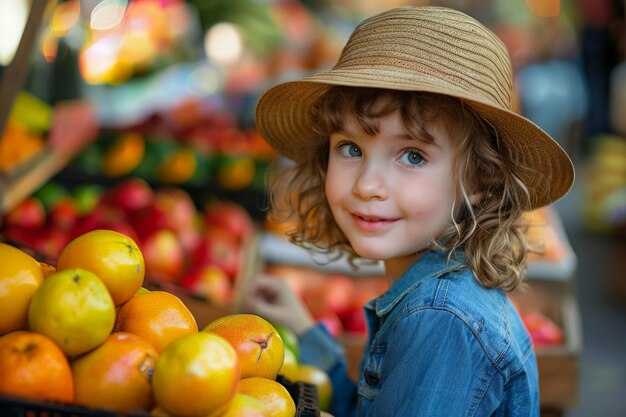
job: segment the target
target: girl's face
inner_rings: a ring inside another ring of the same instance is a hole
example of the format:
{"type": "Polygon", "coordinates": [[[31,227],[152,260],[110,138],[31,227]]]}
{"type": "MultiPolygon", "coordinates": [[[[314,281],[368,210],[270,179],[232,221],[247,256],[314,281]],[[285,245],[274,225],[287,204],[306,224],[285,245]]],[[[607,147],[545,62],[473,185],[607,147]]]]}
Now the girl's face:
{"type": "Polygon", "coordinates": [[[387,273],[393,270],[401,273],[418,258],[418,254],[451,223],[453,206],[456,192],[453,176],[454,147],[447,131],[441,124],[433,122],[426,130],[436,139],[433,144],[410,138],[397,111],[379,119],[380,132],[374,136],[367,135],[352,116],[346,117],[342,131],[331,134],[329,160],[326,182],[326,195],[334,218],[358,255],[367,258],[385,261],[387,273]]]}

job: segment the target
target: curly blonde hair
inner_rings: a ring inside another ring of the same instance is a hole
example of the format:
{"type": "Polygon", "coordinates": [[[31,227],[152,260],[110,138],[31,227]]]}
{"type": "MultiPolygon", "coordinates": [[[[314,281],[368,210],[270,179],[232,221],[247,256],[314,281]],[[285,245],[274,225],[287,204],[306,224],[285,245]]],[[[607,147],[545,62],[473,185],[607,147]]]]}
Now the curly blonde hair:
{"type": "Polygon", "coordinates": [[[451,136],[458,139],[455,154],[455,181],[457,185],[457,196],[450,225],[429,246],[445,250],[451,258],[457,249],[464,250],[467,262],[482,286],[510,291],[519,287],[523,281],[528,251],[522,220],[523,208],[529,206],[529,191],[518,174],[518,170],[525,169],[512,162],[512,157],[498,140],[497,134],[490,125],[459,99],[430,93],[351,87],[331,87],[317,101],[314,114],[317,125],[315,135],[318,139],[307,142],[298,161],[277,160],[268,177],[271,210],[270,221],[293,223],[293,228],[287,233],[293,243],[309,250],[325,254],[334,259],[346,254],[353,266],[358,257],[332,216],[325,194],[325,183],[329,152],[329,136],[340,129],[347,114],[353,115],[365,133],[375,135],[378,131],[378,119],[397,110],[409,135],[420,140],[435,141],[425,128],[435,118],[443,118],[451,136]],[[473,193],[480,195],[479,201],[472,205],[468,196],[473,193]]]}

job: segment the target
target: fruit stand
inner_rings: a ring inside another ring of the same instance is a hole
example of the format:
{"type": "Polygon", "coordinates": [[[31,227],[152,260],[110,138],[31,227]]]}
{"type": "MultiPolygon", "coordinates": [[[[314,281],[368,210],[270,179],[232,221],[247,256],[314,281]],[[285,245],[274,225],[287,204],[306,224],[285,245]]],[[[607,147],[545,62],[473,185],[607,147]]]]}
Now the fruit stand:
{"type": "MultiPolygon", "coordinates": [[[[5,136],[0,145],[0,258],[8,245],[37,261],[36,274],[63,273],[59,258],[71,241],[100,228],[131,238],[144,258],[145,277],[131,295],[115,301],[115,327],[106,331],[107,337],[130,328],[119,324],[146,291],[163,304],[172,303],[201,331],[219,319],[239,313],[250,281],[261,272],[289,280],[312,313],[345,346],[351,378],[356,379],[367,330],[361,305],[388,289],[380,263],[364,264],[357,273],[343,261],[325,262],[289,244],[276,227],[263,222],[267,203],[263,180],[268,164],[275,156],[254,130],[252,114],[259,87],[280,78],[281,73],[310,71],[324,65],[336,57],[337,47],[314,30],[318,23],[302,5],[273,5],[272,13],[280,20],[289,43],[266,56],[264,66],[247,50],[236,65],[223,61],[220,66],[197,57],[185,47],[173,48],[176,44],[202,43],[197,34],[207,35],[221,13],[259,31],[240,34],[261,50],[276,47],[278,31],[270,22],[268,9],[256,1],[242,2],[249,10],[235,10],[230,2],[207,2],[143,1],[145,8],[136,18],[149,16],[152,23],[171,17],[178,32],[156,27],[154,47],[166,45],[166,51],[128,63],[121,59],[105,71],[81,74],[90,80],[89,100],[78,96],[48,104],[21,88],[36,44],[46,53],[40,28],[51,23],[44,18],[45,0],[33,0],[20,46],[13,62],[0,72],[0,130],[5,136]]],[[[577,262],[555,210],[533,214],[537,224],[531,231],[543,250],[531,260],[527,290],[512,295],[537,345],[543,416],[558,415],[577,401],[578,365],[581,347],[581,326],[573,292],[577,262]]],[[[143,404],[140,411],[111,410],[94,403],[73,404],[56,398],[48,402],[0,394],[0,416],[127,416],[164,415],[143,404]]],[[[294,402],[296,416],[320,416],[319,385],[281,369],[267,379],[281,384],[294,402]]],[[[60,20],[76,15],[77,1],[65,1],[56,8],[60,20]]],[[[124,51],[140,55],[129,34],[124,51]]],[[[86,351],[78,350],[60,354],[71,362],[86,351]]],[[[67,27],[57,41],[72,37],[67,27]]],[[[160,396],[156,405],[170,404],[160,396]]],[[[152,379],[155,364],[147,365],[152,379]]]]}

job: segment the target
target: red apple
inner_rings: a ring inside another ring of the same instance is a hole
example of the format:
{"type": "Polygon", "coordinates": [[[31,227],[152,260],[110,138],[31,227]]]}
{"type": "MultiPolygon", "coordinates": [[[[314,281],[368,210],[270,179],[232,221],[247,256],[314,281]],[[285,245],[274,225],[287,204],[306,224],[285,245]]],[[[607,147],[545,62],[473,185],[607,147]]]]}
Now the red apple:
{"type": "Polygon", "coordinates": [[[133,214],[149,206],[153,200],[153,191],[147,182],[140,178],[133,177],[125,179],[118,183],[111,189],[107,191],[104,197],[104,201],[109,205],[113,206],[123,211],[128,214],[133,214]]]}
{"type": "Polygon", "coordinates": [[[155,192],[153,201],[150,205],[135,213],[132,218],[132,222],[141,237],[151,234],[156,230],[165,229],[169,230],[178,234],[191,228],[195,228],[196,224],[197,210],[191,198],[187,192],[181,189],[170,187],[159,190],[155,192]]]}
{"type": "Polygon", "coordinates": [[[68,196],[63,196],[56,201],[50,209],[48,215],[48,224],[65,231],[70,231],[73,229],[79,218],[78,209],[73,199],[68,196]]]}
{"type": "Polygon", "coordinates": [[[234,280],[239,270],[240,254],[240,248],[237,242],[233,236],[222,229],[216,228],[209,228],[205,233],[198,247],[194,253],[193,262],[194,266],[214,265],[223,270],[231,280],[234,280]]]}
{"type": "Polygon", "coordinates": [[[550,318],[539,312],[528,312],[521,315],[524,323],[527,328],[532,340],[535,345],[549,345],[551,346],[563,344],[565,338],[563,330],[552,320],[550,318]]]}
{"type": "Polygon", "coordinates": [[[232,287],[229,278],[224,271],[214,265],[207,265],[193,268],[184,275],[180,282],[181,287],[188,289],[196,295],[204,297],[213,302],[220,304],[226,304],[230,302],[232,295],[232,287]]]}
{"type": "Polygon", "coordinates": [[[71,233],[72,238],[79,236],[90,231],[98,229],[112,230],[127,235],[138,243],[138,234],[130,224],[126,215],[123,211],[115,207],[109,206],[105,204],[99,204],[91,213],[79,218],[71,233]]]}
{"type": "Polygon", "coordinates": [[[254,224],[250,215],[244,207],[232,201],[213,201],[208,203],[204,210],[204,220],[207,225],[214,226],[226,229],[230,233],[241,243],[248,239],[254,233],[254,224]]]}
{"type": "Polygon", "coordinates": [[[322,281],[321,285],[317,285],[303,292],[303,299],[305,303],[313,313],[323,313],[329,311],[339,314],[350,309],[354,306],[355,286],[354,282],[350,277],[343,275],[338,274],[334,275],[329,275],[322,281]]]}
{"type": "Polygon", "coordinates": [[[46,257],[46,260],[55,262],[62,249],[71,241],[70,236],[68,232],[54,226],[47,226],[37,232],[33,244],[32,242],[32,247],[46,257]]]}
{"type": "Polygon", "coordinates": [[[365,313],[362,307],[353,307],[349,309],[342,312],[338,315],[343,327],[347,333],[352,333],[367,334],[367,327],[365,313]]]}
{"type": "Polygon", "coordinates": [[[317,314],[312,313],[314,319],[318,322],[322,323],[331,335],[336,338],[342,334],[344,330],[341,322],[337,314],[329,310],[328,312],[317,314]]]}
{"type": "Polygon", "coordinates": [[[44,206],[38,198],[32,196],[28,197],[8,212],[4,218],[4,225],[9,226],[13,226],[33,230],[41,228],[45,224],[46,218],[46,214],[44,206]]]}
{"type": "Polygon", "coordinates": [[[200,230],[196,226],[191,226],[177,232],[177,235],[186,253],[193,253],[199,246],[202,240],[202,236],[200,230]]]}
{"type": "Polygon", "coordinates": [[[184,189],[173,187],[166,187],[158,190],[155,195],[155,204],[160,205],[169,213],[170,227],[175,231],[180,231],[195,226],[195,222],[198,212],[194,202],[190,195],[184,189]]]}
{"type": "Polygon", "coordinates": [[[37,239],[37,233],[34,233],[33,230],[16,226],[8,225],[2,229],[2,235],[10,241],[22,246],[29,248],[33,248],[35,243],[37,239]]]}
{"type": "Polygon", "coordinates": [[[140,241],[140,248],[145,260],[146,274],[147,275],[158,280],[163,280],[171,282],[176,282],[181,276],[186,264],[185,254],[181,245],[177,237],[172,231],[162,229],[156,231],[140,241]]]}

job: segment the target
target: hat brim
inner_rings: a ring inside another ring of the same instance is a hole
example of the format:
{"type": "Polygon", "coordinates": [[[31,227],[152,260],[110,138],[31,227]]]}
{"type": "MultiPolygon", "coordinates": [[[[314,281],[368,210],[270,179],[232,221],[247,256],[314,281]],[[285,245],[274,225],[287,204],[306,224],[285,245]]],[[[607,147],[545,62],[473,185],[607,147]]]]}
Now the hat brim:
{"type": "Polygon", "coordinates": [[[499,145],[507,148],[514,162],[525,168],[520,170],[520,174],[530,192],[529,210],[547,205],[559,199],[569,191],[574,182],[574,168],[571,160],[561,146],[544,131],[530,120],[512,111],[495,106],[491,103],[482,101],[470,92],[465,95],[456,88],[449,88],[443,83],[434,83],[432,78],[420,80],[415,77],[404,79],[396,74],[377,74],[370,69],[360,72],[352,69],[344,74],[336,69],[299,80],[282,83],[268,90],[258,101],[255,113],[256,124],[260,133],[275,150],[289,159],[297,161],[305,154],[308,142],[316,139],[313,130],[314,122],[312,108],[319,97],[332,86],[366,87],[437,93],[459,98],[469,105],[495,129],[498,135],[499,145]]]}

